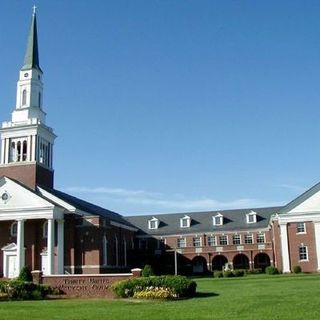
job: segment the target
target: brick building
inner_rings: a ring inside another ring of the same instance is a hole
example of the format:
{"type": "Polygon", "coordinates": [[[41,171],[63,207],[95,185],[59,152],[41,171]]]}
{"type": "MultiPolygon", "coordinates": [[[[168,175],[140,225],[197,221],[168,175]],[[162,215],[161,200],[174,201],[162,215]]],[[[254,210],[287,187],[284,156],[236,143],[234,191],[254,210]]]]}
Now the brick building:
{"type": "Polygon", "coordinates": [[[41,270],[46,274],[79,273],[98,273],[113,272],[150,263],[160,272],[197,273],[220,269],[228,262],[235,268],[264,268],[269,265],[274,265],[284,272],[290,272],[294,266],[300,265],[303,271],[315,272],[320,270],[320,184],[315,186],[284,207],[260,208],[128,217],[123,216],[54,189],[53,150],[55,135],[52,129],[46,125],[46,114],[43,107],[43,95],[42,72],[39,62],[36,15],[33,13],[24,64],[20,70],[17,85],[16,107],[12,114],[11,121],[3,122],[0,130],[1,140],[0,177],[0,275],[14,278],[25,264],[32,270],[41,270]]]}

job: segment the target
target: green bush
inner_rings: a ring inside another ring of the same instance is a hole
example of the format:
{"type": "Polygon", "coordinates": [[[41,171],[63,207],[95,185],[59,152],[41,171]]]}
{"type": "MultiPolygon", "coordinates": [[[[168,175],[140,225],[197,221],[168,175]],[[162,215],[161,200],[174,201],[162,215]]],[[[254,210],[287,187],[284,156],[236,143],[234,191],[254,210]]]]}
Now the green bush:
{"type": "Polygon", "coordinates": [[[149,277],[154,275],[153,269],[152,269],[151,265],[147,264],[144,267],[143,271],[142,272],[142,276],[145,277],[149,277]]]}
{"type": "Polygon", "coordinates": [[[243,277],[245,275],[245,271],[243,270],[235,270],[233,271],[234,277],[243,277]]]}
{"type": "Polygon", "coordinates": [[[272,266],[268,266],[265,270],[265,273],[270,275],[274,275],[279,274],[279,272],[277,268],[272,266]]]}
{"type": "Polygon", "coordinates": [[[227,278],[234,277],[234,273],[232,271],[228,270],[223,272],[223,277],[227,278]]]}
{"type": "Polygon", "coordinates": [[[191,297],[195,295],[196,289],[196,283],[183,276],[151,276],[153,277],[130,278],[132,279],[123,280],[112,285],[112,287],[116,295],[123,298],[133,297],[136,292],[143,291],[152,288],[158,288],[169,289],[175,294],[177,298],[182,297],[191,297]]]}
{"type": "Polygon", "coordinates": [[[7,283],[1,282],[1,292],[7,294],[8,299],[13,300],[35,300],[44,299],[52,291],[50,287],[46,285],[39,285],[29,282],[14,279],[16,280],[6,281],[7,283]]]}
{"type": "Polygon", "coordinates": [[[301,267],[299,266],[294,266],[293,268],[293,272],[296,274],[303,272],[302,271],[301,267]]]}
{"type": "Polygon", "coordinates": [[[221,271],[214,271],[213,273],[213,277],[216,278],[222,278],[223,276],[223,272],[221,271]]]}
{"type": "Polygon", "coordinates": [[[9,282],[10,281],[4,280],[0,280],[0,293],[4,293],[6,292],[6,288],[9,282]]]}
{"type": "Polygon", "coordinates": [[[253,268],[255,269],[250,269],[246,270],[246,274],[262,274],[263,272],[262,268],[253,268]]]}
{"type": "Polygon", "coordinates": [[[18,280],[22,281],[31,282],[33,281],[32,275],[30,271],[27,266],[24,266],[21,270],[17,279],[18,280]]]}

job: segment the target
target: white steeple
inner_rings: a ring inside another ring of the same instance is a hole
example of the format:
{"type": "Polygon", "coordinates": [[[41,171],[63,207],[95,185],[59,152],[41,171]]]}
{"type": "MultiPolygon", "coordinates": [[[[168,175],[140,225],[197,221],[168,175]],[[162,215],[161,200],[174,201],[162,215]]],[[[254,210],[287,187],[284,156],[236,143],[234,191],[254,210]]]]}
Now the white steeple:
{"type": "Polygon", "coordinates": [[[47,169],[52,170],[52,165],[53,145],[55,137],[53,130],[45,125],[45,119],[46,115],[42,108],[43,100],[43,94],[42,71],[39,64],[36,13],[33,7],[33,12],[30,31],[29,33],[26,52],[23,66],[20,70],[17,84],[16,105],[15,109],[12,113],[11,121],[3,122],[0,130],[1,140],[1,165],[12,165],[36,163],[47,169]]]}

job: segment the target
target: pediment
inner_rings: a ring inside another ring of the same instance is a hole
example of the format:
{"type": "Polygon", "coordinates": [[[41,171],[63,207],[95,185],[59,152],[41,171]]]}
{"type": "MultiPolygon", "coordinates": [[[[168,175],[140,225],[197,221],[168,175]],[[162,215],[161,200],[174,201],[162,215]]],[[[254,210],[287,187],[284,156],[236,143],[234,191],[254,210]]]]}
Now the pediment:
{"type": "Polygon", "coordinates": [[[43,218],[48,218],[53,217],[55,213],[61,214],[61,210],[49,201],[45,199],[39,195],[35,192],[19,183],[6,177],[2,177],[0,180],[0,220],[11,220],[12,216],[12,220],[20,218],[24,219],[43,218]]]}
{"type": "Polygon", "coordinates": [[[3,251],[16,251],[17,249],[17,245],[15,243],[11,243],[9,244],[8,244],[0,249],[3,251]]]}
{"type": "Polygon", "coordinates": [[[306,197],[294,205],[294,202],[287,212],[288,213],[313,213],[320,212],[320,190],[307,197],[306,197]]]}
{"type": "Polygon", "coordinates": [[[46,200],[41,197],[31,190],[16,182],[6,177],[2,177],[0,180],[0,211],[3,210],[17,209],[26,208],[26,209],[30,208],[53,207],[53,204],[46,200]]]}

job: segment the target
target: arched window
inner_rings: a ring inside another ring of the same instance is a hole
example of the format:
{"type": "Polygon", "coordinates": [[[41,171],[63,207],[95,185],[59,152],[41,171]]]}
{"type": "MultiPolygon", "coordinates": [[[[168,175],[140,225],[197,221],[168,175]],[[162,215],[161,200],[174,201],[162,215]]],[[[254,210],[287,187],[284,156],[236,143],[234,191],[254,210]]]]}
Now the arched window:
{"type": "Polygon", "coordinates": [[[27,159],[27,141],[24,140],[23,143],[22,157],[22,161],[26,161],[27,159]]]}
{"type": "Polygon", "coordinates": [[[105,234],[103,237],[103,244],[102,242],[103,248],[103,265],[106,266],[108,265],[108,242],[105,234]]]}
{"type": "Polygon", "coordinates": [[[46,220],[43,224],[42,229],[43,238],[46,239],[48,235],[48,223],[46,220]]]}
{"type": "Polygon", "coordinates": [[[16,160],[16,144],[13,140],[13,142],[11,142],[10,149],[10,154],[9,161],[11,162],[15,162],[16,160]]]}
{"type": "Polygon", "coordinates": [[[21,143],[19,140],[17,143],[17,160],[15,161],[21,161],[21,150],[22,152],[21,147],[21,143]]]}
{"type": "Polygon", "coordinates": [[[41,94],[39,91],[38,98],[38,105],[40,109],[41,107],[41,94]]]}
{"type": "Polygon", "coordinates": [[[17,235],[17,222],[13,222],[11,225],[10,230],[10,234],[12,237],[16,237],[17,235]]]}
{"type": "Polygon", "coordinates": [[[25,106],[27,103],[27,92],[25,88],[22,93],[22,106],[25,106]]]}

